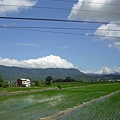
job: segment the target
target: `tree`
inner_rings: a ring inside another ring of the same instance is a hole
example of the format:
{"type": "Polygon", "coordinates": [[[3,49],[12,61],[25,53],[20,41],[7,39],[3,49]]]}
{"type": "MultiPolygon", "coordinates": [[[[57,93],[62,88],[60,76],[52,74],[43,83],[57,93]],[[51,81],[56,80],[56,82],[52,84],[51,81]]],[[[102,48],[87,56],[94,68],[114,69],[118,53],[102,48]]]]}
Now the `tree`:
{"type": "Polygon", "coordinates": [[[65,82],[74,82],[75,80],[74,79],[70,77],[66,77],[64,81],[65,82]]]}
{"type": "Polygon", "coordinates": [[[2,77],[2,75],[0,75],[0,87],[3,87],[5,82],[5,81],[2,77]]]}
{"type": "Polygon", "coordinates": [[[40,86],[40,85],[39,81],[33,81],[34,85],[36,86],[40,86]]]}
{"type": "Polygon", "coordinates": [[[45,84],[49,86],[51,85],[53,79],[52,76],[47,76],[45,79],[45,84]]]}
{"type": "Polygon", "coordinates": [[[4,81],[2,87],[4,88],[9,87],[9,86],[8,82],[4,81]]]}

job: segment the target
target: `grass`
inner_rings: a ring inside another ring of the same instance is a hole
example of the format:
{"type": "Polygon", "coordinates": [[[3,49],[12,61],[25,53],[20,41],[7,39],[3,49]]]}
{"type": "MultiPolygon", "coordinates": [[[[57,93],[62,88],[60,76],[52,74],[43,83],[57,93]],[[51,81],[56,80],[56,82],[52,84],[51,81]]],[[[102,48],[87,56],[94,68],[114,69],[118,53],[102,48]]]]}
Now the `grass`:
{"type": "MultiPolygon", "coordinates": [[[[120,84],[118,83],[109,83],[111,84],[105,83],[92,83],[81,83],[83,84],[77,83],[75,83],[71,84],[67,83],[65,84],[60,84],[62,88],[61,90],[50,90],[39,92],[32,93],[26,94],[16,95],[0,97],[0,119],[3,120],[36,120],[43,117],[48,116],[55,113],[65,109],[74,107],[75,106],[80,105],[84,100],[84,102],[89,101],[91,100],[118,90],[120,89],[120,84]]],[[[22,88],[23,91],[23,89],[30,90],[34,88],[22,88]]],[[[59,84],[55,84],[50,87],[54,87],[58,85],[59,84]]]]}

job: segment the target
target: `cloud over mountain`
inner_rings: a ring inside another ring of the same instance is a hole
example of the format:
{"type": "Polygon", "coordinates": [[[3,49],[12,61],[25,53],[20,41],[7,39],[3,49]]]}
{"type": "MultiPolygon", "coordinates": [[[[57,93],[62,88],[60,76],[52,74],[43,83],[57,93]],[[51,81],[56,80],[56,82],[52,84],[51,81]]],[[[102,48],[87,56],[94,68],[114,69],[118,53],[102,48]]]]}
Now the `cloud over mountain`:
{"type": "Polygon", "coordinates": [[[49,55],[51,56],[41,57],[43,58],[34,59],[24,60],[20,61],[13,59],[12,60],[8,58],[0,58],[0,65],[11,66],[15,66],[25,68],[74,68],[74,65],[66,60],[59,57],[60,56],[49,55]]]}
{"type": "Polygon", "coordinates": [[[17,12],[22,9],[28,9],[34,6],[37,2],[36,0],[0,0],[0,15],[4,15],[8,13],[17,12]]]}
{"type": "Polygon", "coordinates": [[[87,70],[81,72],[88,73],[101,74],[109,74],[120,73],[120,67],[110,67],[112,68],[107,67],[103,66],[105,67],[102,67],[98,70],[97,71],[91,70],[87,70]]]}
{"type": "MultiPolygon", "coordinates": [[[[43,58],[31,59],[18,61],[18,60],[6,58],[0,58],[0,65],[11,66],[13,66],[25,68],[44,68],[42,69],[47,68],[76,68],[73,64],[64,59],[63,59],[58,56],[50,55],[51,56],[41,57],[43,58]]],[[[118,73],[120,73],[120,67],[116,67],[110,68],[106,67],[102,67],[101,69],[97,71],[91,70],[84,70],[86,71],[79,70],[85,73],[89,73],[102,74],[118,73]]]]}
{"type": "Polygon", "coordinates": [[[95,72],[98,74],[107,74],[116,73],[120,73],[120,67],[116,67],[110,68],[106,67],[102,67],[99,71],[95,72]]]}

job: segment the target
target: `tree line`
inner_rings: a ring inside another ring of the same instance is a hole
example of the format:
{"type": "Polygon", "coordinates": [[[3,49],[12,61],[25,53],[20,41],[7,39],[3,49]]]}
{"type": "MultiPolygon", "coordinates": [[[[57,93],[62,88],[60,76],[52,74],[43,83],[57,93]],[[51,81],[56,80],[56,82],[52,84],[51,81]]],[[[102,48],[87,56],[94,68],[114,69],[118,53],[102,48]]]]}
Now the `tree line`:
{"type": "MultiPolygon", "coordinates": [[[[74,79],[70,77],[66,77],[65,79],[53,79],[53,77],[52,76],[48,76],[44,79],[46,80],[41,81],[43,82],[36,80],[37,81],[32,81],[31,84],[31,86],[49,86],[54,82],[74,82],[75,80],[74,79]]],[[[5,80],[2,76],[1,74],[0,77],[0,87],[6,88],[5,87],[15,86],[16,82],[13,82],[15,83],[5,81],[5,80]]]]}
{"type": "Polygon", "coordinates": [[[3,87],[4,88],[9,86],[8,82],[6,82],[4,78],[3,79],[2,75],[0,75],[0,87],[3,87]]]}
{"type": "Polygon", "coordinates": [[[56,82],[75,82],[75,80],[74,79],[70,77],[66,77],[65,79],[53,79],[53,77],[51,76],[47,76],[44,81],[41,82],[37,81],[33,81],[33,85],[36,86],[44,85],[49,86],[53,83],[56,82]]]}

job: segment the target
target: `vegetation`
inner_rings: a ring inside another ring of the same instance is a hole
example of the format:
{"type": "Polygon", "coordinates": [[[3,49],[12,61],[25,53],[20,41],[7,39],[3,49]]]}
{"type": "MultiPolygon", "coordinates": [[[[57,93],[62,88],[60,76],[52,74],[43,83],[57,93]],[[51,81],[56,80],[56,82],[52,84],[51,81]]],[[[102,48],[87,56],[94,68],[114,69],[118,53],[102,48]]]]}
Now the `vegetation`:
{"type": "MultiPolygon", "coordinates": [[[[73,107],[81,104],[81,103],[89,101],[99,97],[110,93],[115,91],[119,90],[120,86],[120,83],[114,83],[104,82],[100,83],[95,82],[97,83],[61,83],[52,84],[50,88],[52,89],[50,90],[44,90],[41,92],[37,92],[26,94],[16,95],[0,97],[0,119],[3,120],[9,120],[7,119],[14,120],[26,120],[26,116],[28,120],[36,120],[40,118],[54,114],[60,111],[64,110],[68,108],[73,108],[73,107]],[[60,84],[60,85],[62,88],[63,89],[57,89],[57,86],[60,84]]],[[[30,90],[34,88],[29,87],[31,88],[21,88],[22,91],[22,89],[26,90],[30,90]]],[[[94,103],[95,105],[100,104],[100,107],[104,102],[103,100],[103,103],[94,103]]],[[[116,105],[119,106],[113,109],[115,110],[119,108],[120,108],[119,104],[116,105]]],[[[43,89],[40,87],[35,87],[34,89],[43,89]]],[[[109,112],[108,109],[105,109],[106,114],[109,112]]],[[[112,106],[112,102],[111,102],[107,105],[108,107],[110,103],[112,106]]],[[[115,98],[116,100],[120,100],[116,97],[115,98]]],[[[12,89],[10,88],[5,88],[7,90],[8,89],[12,89]]],[[[97,114],[100,112],[98,111],[96,114],[97,114]]],[[[1,89],[5,89],[3,88],[1,88],[1,89]]]]}
{"type": "Polygon", "coordinates": [[[47,76],[45,79],[45,84],[48,86],[50,86],[52,82],[53,79],[52,76],[47,76]]]}
{"type": "Polygon", "coordinates": [[[36,81],[32,81],[31,86],[40,86],[40,82],[38,80],[36,81]]]}
{"type": "Polygon", "coordinates": [[[70,77],[66,77],[65,79],[57,79],[52,82],[75,82],[75,80],[74,79],[70,77]]]}
{"type": "MultiPolygon", "coordinates": [[[[51,115],[67,109],[72,108],[79,105],[83,103],[100,97],[101,96],[106,95],[110,93],[115,91],[120,90],[120,85],[119,81],[118,82],[114,82],[112,81],[117,81],[120,77],[119,75],[116,76],[112,75],[96,76],[86,75],[75,69],[46,69],[45,71],[40,69],[25,69],[15,67],[9,67],[7,68],[11,71],[8,71],[10,74],[12,69],[13,71],[11,72],[16,74],[17,71],[18,75],[17,78],[19,78],[19,74],[21,76],[25,76],[29,74],[32,79],[32,77],[33,73],[37,74],[41,72],[46,76],[46,74],[51,73],[48,75],[54,75],[52,76],[48,76],[43,79],[40,81],[41,76],[36,76],[40,78],[34,78],[34,81],[31,82],[31,87],[17,87],[15,86],[15,82],[12,81],[8,83],[5,80],[1,75],[0,78],[0,120],[26,120],[26,116],[28,120],[32,120],[37,119],[51,115]],[[109,78],[111,78],[112,82],[111,82],[110,83],[109,78]],[[72,76],[68,76],[72,74],[74,73],[74,75],[72,76]],[[61,78],[59,78],[58,74],[60,74],[61,78]],[[20,73],[21,69],[24,72],[20,73]],[[56,77],[56,74],[58,78],[54,78],[56,77]],[[95,81],[100,81],[98,82],[95,81]]],[[[120,98],[120,94],[118,94],[107,99],[103,99],[102,101],[95,102],[89,105],[83,107],[61,118],[60,120],[75,120],[79,119],[83,120],[84,119],[95,120],[100,118],[101,119],[118,119],[117,115],[117,111],[120,111],[120,103],[118,102],[120,98]],[[104,114],[100,112],[104,110],[104,114]]],[[[2,66],[4,69],[7,69],[2,66]]],[[[0,68],[1,70],[1,65],[0,68]]]]}
{"type": "Polygon", "coordinates": [[[8,87],[8,82],[5,81],[5,80],[2,76],[1,74],[0,76],[0,87],[8,87]]]}
{"type": "Polygon", "coordinates": [[[78,119],[83,120],[100,120],[98,119],[107,120],[119,120],[120,115],[118,111],[120,111],[120,94],[117,94],[108,98],[104,98],[100,100],[84,106],[73,112],[71,112],[65,116],[59,119],[60,120],[80,120],[78,119]]]}
{"type": "Polygon", "coordinates": [[[85,73],[80,72],[78,69],[72,69],[74,68],[69,69],[61,68],[52,68],[42,69],[40,68],[36,69],[28,68],[30,69],[25,68],[13,67],[9,67],[0,65],[0,74],[2,74],[4,78],[10,81],[16,81],[17,79],[22,77],[23,78],[27,78],[34,81],[38,80],[41,81],[45,79],[47,75],[51,76],[55,79],[56,79],[62,78],[63,79],[68,76],[73,77],[79,76],[79,77],[85,73]]]}
{"type": "Polygon", "coordinates": [[[0,87],[2,87],[4,83],[4,78],[3,80],[2,76],[0,76],[0,87]]]}
{"type": "Polygon", "coordinates": [[[14,83],[17,79],[22,77],[23,78],[27,78],[31,80],[36,81],[36,80],[41,81],[45,79],[48,75],[53,77],[53,78],[58,81],[56,82],[64,81],[66,77],[70,77],[76,81],[90,82],[91,81],[108,81],[110,80],[115,81],[120,80],[120,75],[119,73],[115,74],[105,75],[88,74],[85,74],[81,72],[77,69],[72,69],[74,68],[69,69],[59,68],[55,68],[39,69],[41,68],[37,69],[31,69],[15,67],[9,67],[1,65],[0,66],[0,74],[2,74],[4,78],[10,81],[14,81],[14,83]]]}

